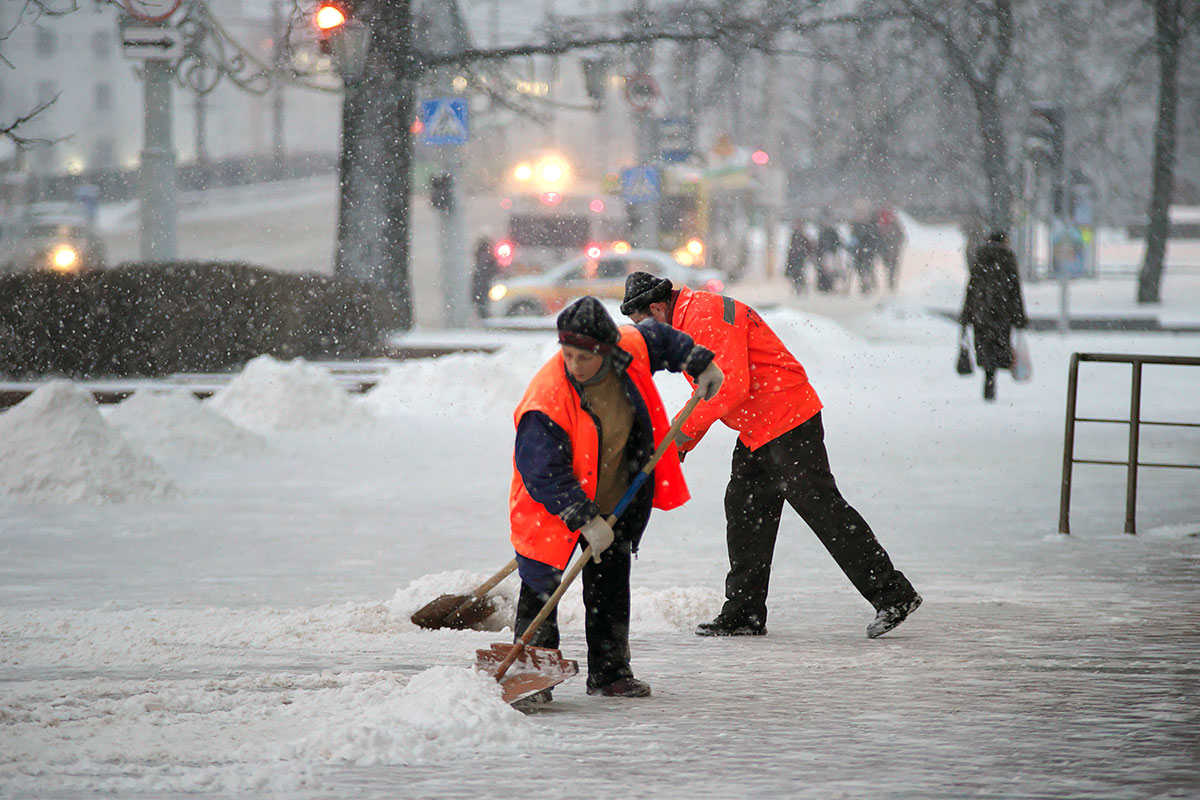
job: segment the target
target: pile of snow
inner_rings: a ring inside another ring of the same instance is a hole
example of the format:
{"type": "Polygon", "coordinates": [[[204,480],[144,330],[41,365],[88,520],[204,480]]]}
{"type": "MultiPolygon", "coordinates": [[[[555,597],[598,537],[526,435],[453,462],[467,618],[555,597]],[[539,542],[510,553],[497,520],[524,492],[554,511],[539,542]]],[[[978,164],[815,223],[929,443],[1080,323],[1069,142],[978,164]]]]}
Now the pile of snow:
{"type": "Polygon", "coordinates": [[[252,359],[232,382],[207,402],[211,408],[236,423],[253,430],[293,430],[320,427],[353,427],[369,422],[372,416],[361,401],[352,397],[325,371],[299,358],[285,363],[265,355],[252,359]]]}
{"type": "Polygon", "coordinates": [[[263,454],[267,448],[266,441],[260,436],[236,425],[207,407],[186,390],[159,392],[143,389],[118,405],[108,417],[109,422],[119,428],[129,440],[147,452],[159,458],[199,458],[221,456],[251,457],[263,454]]]}
{"type": "Polygon", "coordinates": [[[180,495],[180,491],[158,463],[132,446],[101,416],[90,394],[69,381],[54,381],[39,388],[18,405],[0,416],[0,494],[27,501],[59,503],[91,502],[96,503],[165,498],[180,495]]]}
{"type": "MultiPolygon", "coordinates": [[[[355,673],[347,685],[335,689],[294,695],[289,712],[309,720],[312,733],[284,745],[265,748],[270,757],[292,763],[319,762],[348,763],[363,766],[383,764],[398,765],[442,759],[461,754],[523,752],[535,745],[536,734],[533,724],[501,699],[500,685],[492,678],[469,668],[441,666],[414,675],[406,684],[402,677],[390,672],[355,673]]],[[[258,748],[251,746],[238,755],[250,755],[258,748]]]]}
{"type": "Polygon", "coordinates": [[[547,335],[545,342],[507,346],[496,354],[454,354],[432,359],[414,359],[391,366],[385,376],[367,395],[367,403],[376,413],[389,414],[415,412],[469,417],[510,417],[536,371],[559,346],[553,336],[547,335]]]}
{"type": "Polygon", "coordinates": [[[535,725],[501,699],[498,682],[467,667],[434,667],[408,678],[393,671],[255,674],[225,679],[128,679],[100,677],[81,685],[54,681],[35,696],[0,700],[0,714],[12,722],[5,763],[0,764],[0,796],[41,796],[54,791],[116,794],[245,793],[251,798],[319,787],[324,774],[345,766],[402,765],[484,754],[517,755],[554,745],[535,725]],[[70,692],[70,708],[61,705],[61,697],[70,692]]]}

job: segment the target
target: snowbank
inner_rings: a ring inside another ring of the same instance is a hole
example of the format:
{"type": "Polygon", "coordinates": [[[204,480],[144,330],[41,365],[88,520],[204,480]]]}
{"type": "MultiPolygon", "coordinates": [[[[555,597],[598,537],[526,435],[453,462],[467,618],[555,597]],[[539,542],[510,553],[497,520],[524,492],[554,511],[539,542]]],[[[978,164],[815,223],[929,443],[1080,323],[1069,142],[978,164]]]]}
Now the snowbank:
{"type": "Polygon", "coordinates": [[[441,416],[454,415],[470,418],[510,418],[534,373],[557,348],[557,341],[548,334],[545,342],[509,345],[495,354],[455,354],[432,359],[415,359],[391,366],[384,378],[367,394],[367,405],[378,414],[429,413],[441,416]]]}
{"type": "Polygon", "coordinates": [[[267,449],[267,443],[262,437],[236,425],[204,405],[186,390],[159,392],[143,390],[119,404],[108,418],[109,423],[119,428],[126,438],[147,452],[159,458],[199,458],[219,456],[251,457],[263,454],[267,449]]]}
{"type": "Polygon", "coordinates": [[[209,407],[235,423],[254,430],[292,430],[319,427],[355,427],[368,423],[373,417],[360,400],[351,397],[327,372],[299,358],[285,363],[265,355],[252,359],[232,382],[208,401],[209,407]]]}
{"type": "Polygon", "coordinates": [[[462,754],[517,754],[549,744],[532,722],[501,700],[497,682],[467,667],[434,667],[408,678],[391,671],[254,674],[215,683],[208,680],[98,679],[73,687],[71,709],[47,707],[52,695],[0,702],[0,715],[16,721],[9,754],[15,761],[0,765],[0,795],[43,794],[48,789],[126,794],[178,792],[273,794],[317,787],[328,768],[349,765],[404,765],[439,760],[462,754]]]}
{"type": "Polygon", "coordinates": [[[347,685],[334,689],[294,697],[289,713],[307,718],[314,725],[311,733],[286,745],[264,748],[274,759],[293,762],[344,762],[362,766],[381,764],[405,764],[448,757],[457,754],[520,752],[535,742],[534,726],[520,713],[501,700],[500,685],[489,676],[465,667],[433,667],[413,676],[407,683],[397,674],[382,672],[351,675],[347,685]]]}
{"type": "Polygon", "coordinates": [[[158,463],[132,446],[101,416],[90,394],[68,381],[54,381],[39,388],[18,405],[0,416],[0,494],[25,501],[55,503],[98,503],[169,498],[182,493],[158,463]]]}

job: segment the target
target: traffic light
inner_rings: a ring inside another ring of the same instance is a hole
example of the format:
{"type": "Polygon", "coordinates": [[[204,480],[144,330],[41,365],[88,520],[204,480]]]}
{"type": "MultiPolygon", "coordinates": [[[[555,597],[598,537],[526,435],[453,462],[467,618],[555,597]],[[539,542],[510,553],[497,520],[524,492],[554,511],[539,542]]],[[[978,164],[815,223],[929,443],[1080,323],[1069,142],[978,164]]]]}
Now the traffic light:
{"type": "Polygon", "coordinates": [[[1033,138],[1048,147],[1049,164],[1054,178],[1054,184],[1051,195],[1051,205],[1054,215],[1061,215],[1065,209],[1065,134],[1064,111],[1062,106],[1038,103],[1030,105],[1031,125],[1027,132],[1033,138]]]}
{"type": "Polygon", "coordinates": [[[430,203],[436,209],[443,212],[449,212],[453,207],[453,176],[448,173],[439,173],[430,177],[429,184],[430,203]]]}
{"type": "Polygon", "coordinates": [[[1064,115],[1062,107],[1055,105],[1035,104],[1030,106],[1031,118],[1031,125],[1028,131],[1029,135],[1038,139],[1048,145],[1051,164],[1056,171],[1061,169],[1065,163],[1065,134],[1064,115]]]}
{"type": "Polygon", "coordinates": [[[317,30],[319,50],[322,54],[329,55],[333,54],[332,39],[334,34],[342,30],[347,23],[347,12],[343,3],[326,0],[319,4],[313,16],[313,24],[317,30]]]}

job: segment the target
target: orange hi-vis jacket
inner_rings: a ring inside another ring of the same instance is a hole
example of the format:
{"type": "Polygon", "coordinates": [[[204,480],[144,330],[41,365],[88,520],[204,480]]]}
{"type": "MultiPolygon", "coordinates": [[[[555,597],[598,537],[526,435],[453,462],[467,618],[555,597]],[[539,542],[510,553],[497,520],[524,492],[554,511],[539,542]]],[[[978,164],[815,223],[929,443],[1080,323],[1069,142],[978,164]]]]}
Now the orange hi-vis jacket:
{"type": "MultiPolygon", "coordinates": [[[[572,449],[572,471],[587,497],[594,501],[599,463],[599,432],[594,418],[582,407],[580,395],[567,376],[563,357],[559,351],[535,375],[514,414],[514,423],[519,425],[521,418],[530,411],[541,411],[568,434],[572,449]]],[[[580,535],[530,496],[514,461],[510,498],[511,541],[517,553],[560,569],[566,568],[580,535]]],[[[644,403],[650,417],[655,449],[662,442],[671,425],[654,382],[646,343],[634,326],[622,326],[619,347],[634,357],[626,373],[644,403]]],[[[673,443],[658,463],[647,483],[652,489],[652,507],[667,510],[682,506],[690,497],[682,472],[678,454],[673,443]]]]}
{"type": "Polygon", "coordinates": [[[676,300],[671,321],[672,326],[692,336],[696,343],[715,352],[715,362],[725,374],[720,392],[711,400],[700,404],[681,428],[685,434],[697,442],[716,420],[739,432],[739,439],[752,451],[810,419],[821,410],[822,405],[802,366],[753,308],[728,297],[682,287],[676,300]]]}

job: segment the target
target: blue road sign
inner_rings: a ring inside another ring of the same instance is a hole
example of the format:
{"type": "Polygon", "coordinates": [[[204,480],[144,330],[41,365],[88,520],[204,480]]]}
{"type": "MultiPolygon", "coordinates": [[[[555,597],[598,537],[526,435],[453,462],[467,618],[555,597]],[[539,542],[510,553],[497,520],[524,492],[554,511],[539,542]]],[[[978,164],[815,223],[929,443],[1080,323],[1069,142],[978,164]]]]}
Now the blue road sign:
{"type": "Polygon", "coordinates": [[[658,129],[660,156],[663,161],[675,163],[684,162],[690,158],[692,154],[693,127],[687,118],[663,118],[658,121],[658,129]]]}
{"type": "Polygon", "coordinates": [[[627,203],[635,205],[650,204],[658,201],[661,194],[661,177],[658,168],[653,166],[638,166],[621,169],[621,176],[622,196],[627,203]]]}
{"type": "Polygon", "coordinates": [[[467,99],[459,97],[437,98],[421,101],[421,120],[423,127],[422,142],[429,145],[461,145],[467,143],[469,136],[467,99]]]}

